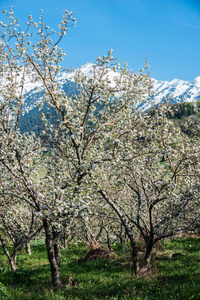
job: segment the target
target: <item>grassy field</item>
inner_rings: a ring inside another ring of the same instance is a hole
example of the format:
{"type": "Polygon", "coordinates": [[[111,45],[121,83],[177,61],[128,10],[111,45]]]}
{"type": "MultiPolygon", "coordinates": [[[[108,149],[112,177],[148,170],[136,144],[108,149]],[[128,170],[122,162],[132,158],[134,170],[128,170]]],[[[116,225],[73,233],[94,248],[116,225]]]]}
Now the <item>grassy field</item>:
{"type": "Polygon", "coordinates": [[[159,249],[153,257],[153,266],[150,272],[142,278],[138,278],[134,277],[130,259],[128,262],[129,253],[127,248],[123,249],[117,244],[113,246],[118,256],[112,259],[94,260],[87,262],[78,262],[79,257],[84,257],[86,250],[83,245],[76,245],[70,244],[67,250],[62,249],[62,262],[61,267],[63,286],[61,289],[54,289],[51,284],[51,273],[44,244],[40,241],[34,241],[32,245],[32,255],[28,256],[23,249],[18,259],[20,269],[15,272],[11,272],[6,258],[0,246],[0,299],[10,299],[14,300],[33,299],[134,299],[160,299],[164,300],[166,299],[195,300],[200,299],[200,238],[188,238],[186,239],[177,239],[164,241],[159,249]]]}

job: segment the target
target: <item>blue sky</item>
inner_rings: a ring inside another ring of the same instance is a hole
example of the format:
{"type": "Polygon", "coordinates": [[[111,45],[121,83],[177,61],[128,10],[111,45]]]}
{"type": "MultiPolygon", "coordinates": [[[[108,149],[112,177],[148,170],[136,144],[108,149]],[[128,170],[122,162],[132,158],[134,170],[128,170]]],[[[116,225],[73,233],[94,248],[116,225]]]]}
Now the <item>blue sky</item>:
{"type": "Polygon", "coordinates": [[[200,75],[200,0],[88,0],[36,0],[32,1],[24,0],[0,0],[0,10],[7,9],[12,5],[17,18],[24,24],[27,18],[30,13],[37,22],[40,12],[40,8],[44,11],[43,15],[46,22],[50,27],[56,29],[58,24],[61,20],[65,10],[76,12],[77,24],[76,28],[72,28],[65,38],[61,45],[66,55],[63,67],[78,67],[87,62],[94,62],[97,57],[101,55],[107,54],[109,49],[114,49],[113,55],[119,58],[122,64],[126,60],[129,68],[136,72],[143,67],[146,54],[149,58],[150,69],[152,77],[160,80],[171,80],[175,78],[186,80],[191,80],[200,75]]]}

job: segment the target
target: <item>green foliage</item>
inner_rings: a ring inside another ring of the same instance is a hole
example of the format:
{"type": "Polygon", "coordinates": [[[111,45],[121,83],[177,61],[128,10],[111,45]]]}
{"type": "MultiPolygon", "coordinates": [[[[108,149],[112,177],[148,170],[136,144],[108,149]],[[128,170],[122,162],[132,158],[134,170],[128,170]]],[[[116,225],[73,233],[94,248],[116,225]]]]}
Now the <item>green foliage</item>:
{"type": "Polygon", "coordinates": [[[1,299],[6,299],[4,298],[9,297],[9,295],[8,288],[5,286],[0,282],[0,295],[1,299]]]}
{"type": "Polygon", "coordinates": [[[194,114],[196,114],[200,112],[200,102],[199,100],[195,103],[191,102],[187,102],[172,104],[170,105],[172,110],[171,115],[169,112],[168,116],[169,118],[176,119],[182,119],[186,117],[188,117],[194,114]]]}
{"type": "MultiPolygon", "coordinates": [[[[200,100],[196,101],[198,102],[185,102],[181,103],[169,104],[168,107],[169,108],[166,114],[167,118],[170,119],[174,120],[174,124],[178,127],[180,127],[181,131],[186,134],[190,137],[200,137],[200,131],[199,127],[200,121],[200,100]]],[[[151,115],[149,116],[154,116],[155,112],[152,108],[147,113],[151,115]]]]}
{"type": "Polygon", "coordinates": [[[18,124],[18,128],[19,128],[21,134],[29,132],[28,133],[34,132],[38,137],[40,133],[41,135],[42,130],[45,130],[45,126],[43,121],[42,120],[42,114],[45,114],[48,118],[53,126],[57,122],[55,121],[56,115],[55,110],[47,105],[44,105],[40,112],[37,107],[33,109],[28,113],[27,113],[20,117],[18,124]]]}
{"type": "Polygon", "coordinates": [[[124,256],[122,250],[117,244],[114,246],[119,257],[111,260],[95,260],[85,263],[78,262],[78,259],[83,256],[86,250],[82,244],[69,244],[68,249],[62,251],[62,269],[63,287],[60,289],[53,288],[50,281],[50,268],[48,264],[46,251],[42,241],[34,241],[32,248],[32,255],[31,257],[22,252],[19,258],[20,269],[15,272],[10,271],[1,247],[0,250],[0,264],[5,266],[0,271],[0,295],[1,299],[14,299],[18,300],[29,299],[138,299],[158,300],[163,299],[199,299],[200,295],[200,238],[189,238],[185,239],[164,240],[162,243],[163,249],[156,253],[151,271],[144,278],[136,278],[133,274],[131,260],[127,261],[124,256]]]}

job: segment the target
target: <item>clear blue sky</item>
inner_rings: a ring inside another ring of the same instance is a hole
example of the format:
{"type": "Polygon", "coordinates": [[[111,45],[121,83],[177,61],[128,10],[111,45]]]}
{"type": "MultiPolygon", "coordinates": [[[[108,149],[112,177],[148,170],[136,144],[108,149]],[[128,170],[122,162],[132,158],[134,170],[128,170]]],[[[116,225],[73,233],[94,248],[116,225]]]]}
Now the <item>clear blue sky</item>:
{"type": "Polygon", "coordinates": [[[61,45],[67,55],[65,59],[64,67],[78,67],[87,62],[94,62],[98,56],[106,54],[109,49],[114,49],[113,55],[119,58],[122,64],[126,59],[129,68],[136,72],[144,65],[145,57],[148,53],[151,70],[151,76],[157,79],[164,80],[171,80],[175,78],[186,80],[191,80],[200,75],[200,0],[30,0],[0,0],[0,10],[8,9],[11,4],[17,17],[24,23],[30,13],[37,21],[41,10],[39,9],[43,9],[44,19],[49,26],[55,29],[60,21],[65,10],[76,12],[77,24],[76,28],[72,28],[65,38],[61,45]]]}

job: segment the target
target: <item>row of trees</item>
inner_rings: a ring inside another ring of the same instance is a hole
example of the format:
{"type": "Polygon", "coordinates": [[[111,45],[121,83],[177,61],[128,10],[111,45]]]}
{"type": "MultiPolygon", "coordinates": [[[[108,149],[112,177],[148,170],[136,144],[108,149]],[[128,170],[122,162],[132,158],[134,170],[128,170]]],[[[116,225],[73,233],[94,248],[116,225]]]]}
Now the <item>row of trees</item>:
{"type": "Polygon", "coordinates": [[[127,69],[126,65],[122,68],[109,50],[108,56],[98,57],[91,73],[87,77],[78,70],[74,76],[79,92],[71,97],[67,96],[55,79],[61,69],[60,65],[64,55],[58,44],[75,21],[72,13],[66,11],[57,33],[50,30],[43,21],[42,12],[38,23],[34,22],[31,15],[23,32],[11,8],[8,12],[4,12],[7,16],[7,22],[1,24],[0,90],[1,94],[0,111],[0,155],[1,183],[0,187],[1,211],[1,228],[4,234],[0,234],[0,239],[14,271],[17,266],[16,256],[17,250],[25,245],[43,228],[45,235],[46,245],[54,286],[61,286],[60,267],[61,258],[60,251],[60,240],[64,234],[71,236],[81,222],[87,234],[87,239],[94,242],[98,240],[104,230],[108,238],[112,235],[120,236],[120,230],[124,232],[130,241],[134,270],[136,274],[148,270],[153,246],[161,239],[185,230],[189,228],[199,220],[199,140],[195,138],[191,139],[181,133],[166,116],[166,105],[155,109],[153,116],[136,111],[137,104],[145,100],[152,89],[150,76],[142,71],[136,74],[127,69]],[[44,98],[40,106],[45,103],[55,111],[53,124],[43,113],[44,130],[40,137],[30,134],[20,134],[17,128],[21,112],[24,108],[23,92],[29,81],[38,83],[38,89],[44,92],[44,98]],[[144,239],[146,247],[145,257],[140,265],[136,240],[136,231],[144,239]],[[12,255],[8,253],[5,238],[6,233],[16,246],[12,255]],[[27,214],[28,218],[21,217],[19,227],[15,217],[19,214],[27,214]],[[95,234],[90,229],[90,222],[99,228],[95,234]],[[114,222],[110,224],[110,216],[114,222]]]}

